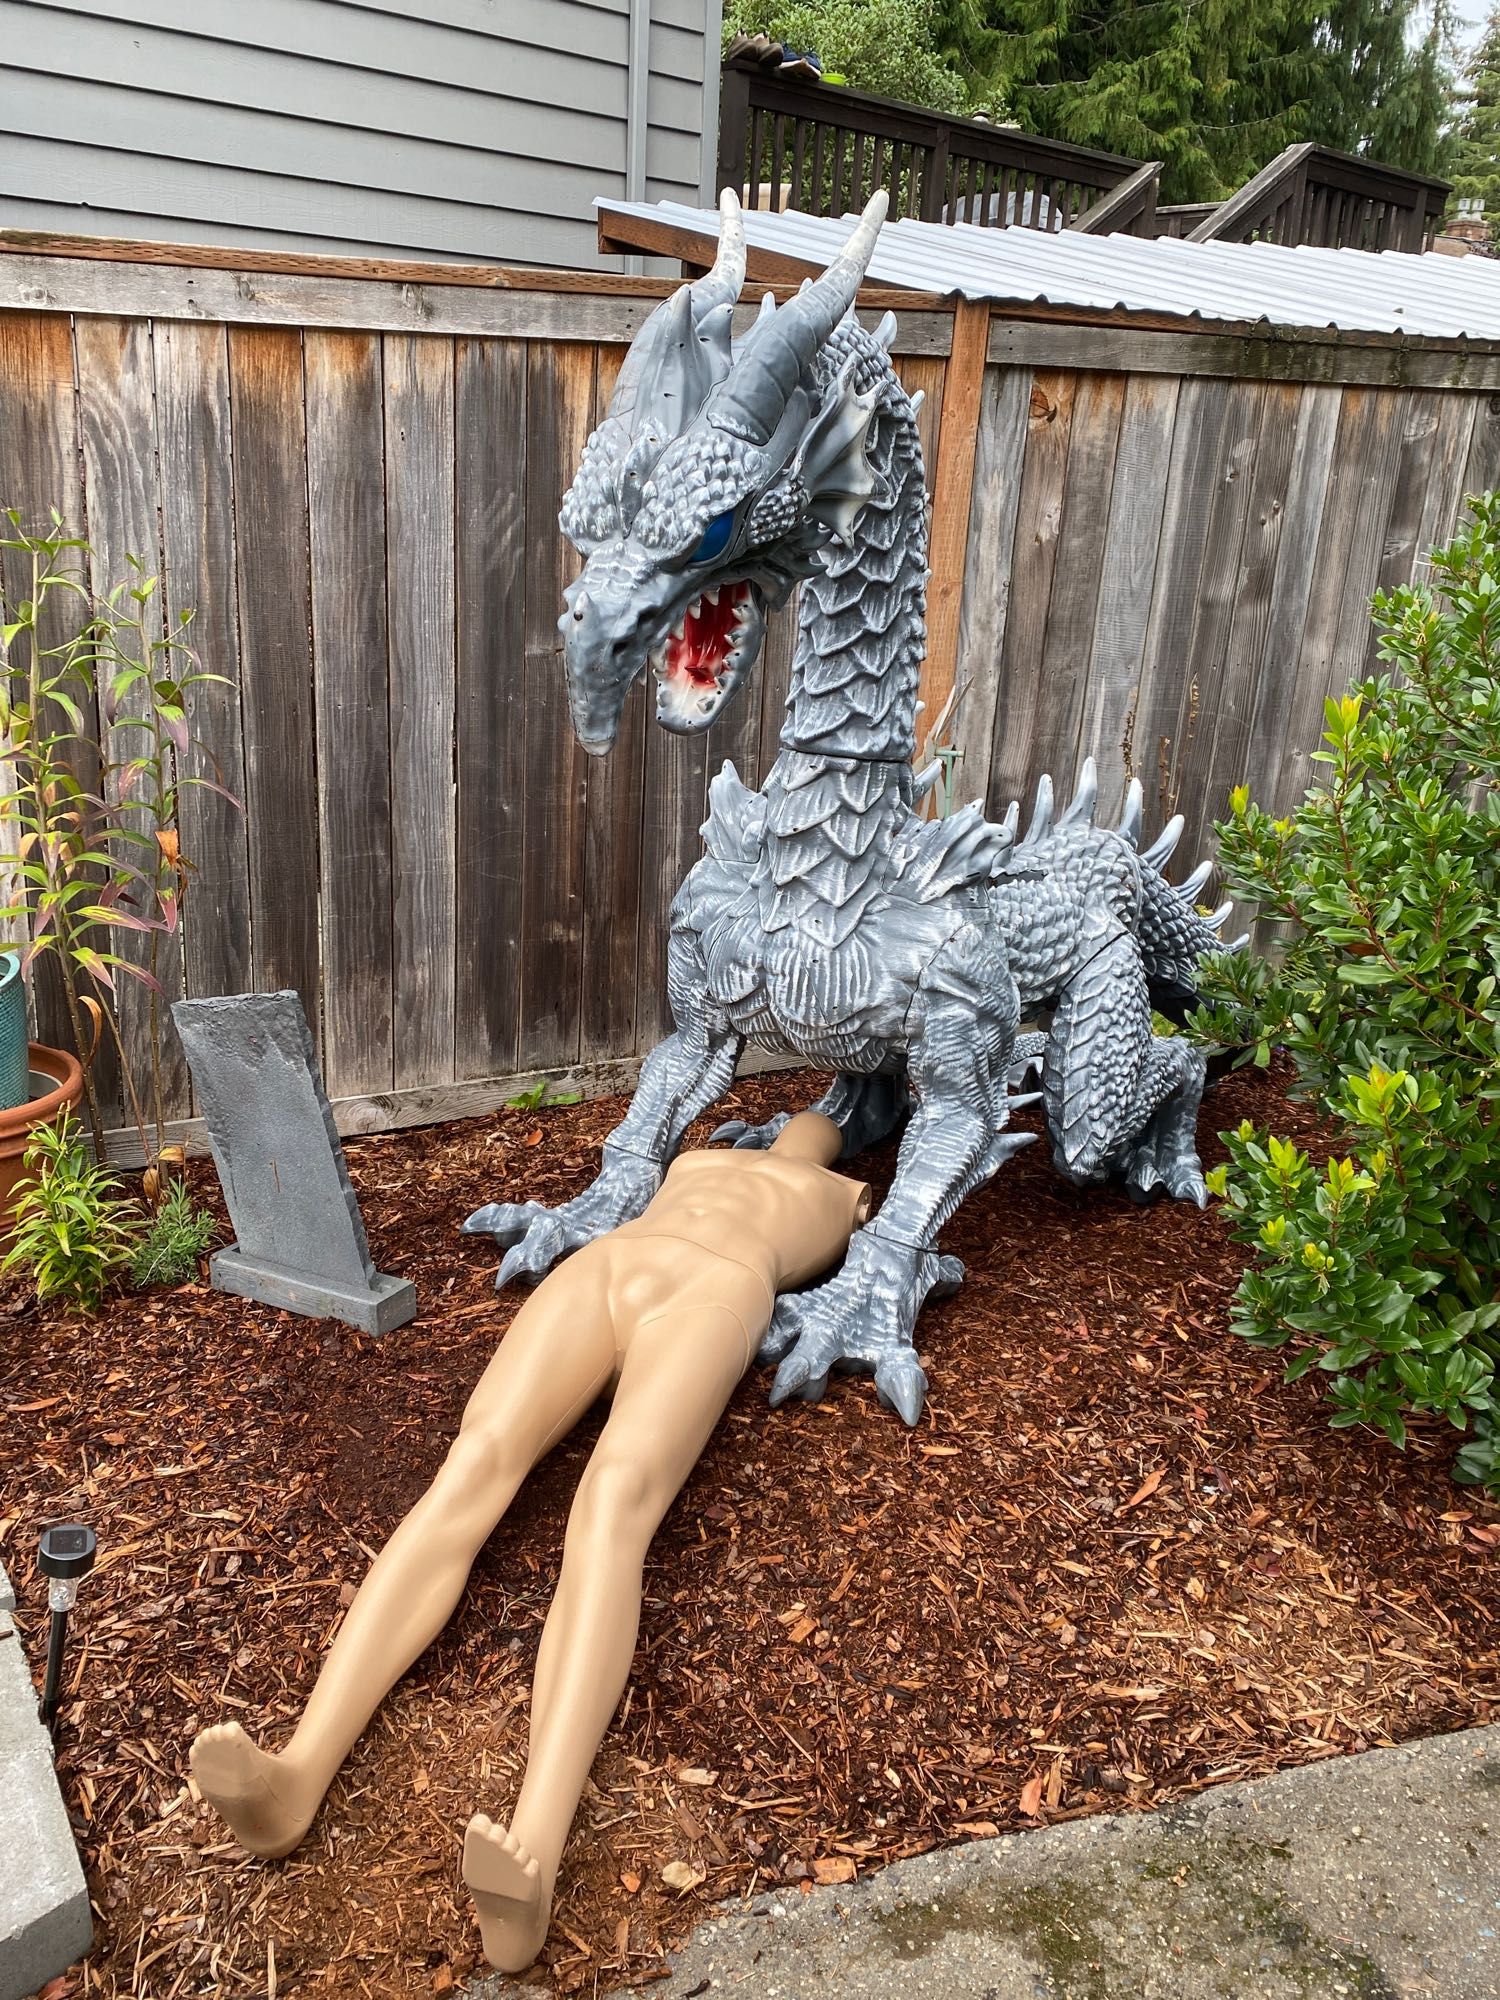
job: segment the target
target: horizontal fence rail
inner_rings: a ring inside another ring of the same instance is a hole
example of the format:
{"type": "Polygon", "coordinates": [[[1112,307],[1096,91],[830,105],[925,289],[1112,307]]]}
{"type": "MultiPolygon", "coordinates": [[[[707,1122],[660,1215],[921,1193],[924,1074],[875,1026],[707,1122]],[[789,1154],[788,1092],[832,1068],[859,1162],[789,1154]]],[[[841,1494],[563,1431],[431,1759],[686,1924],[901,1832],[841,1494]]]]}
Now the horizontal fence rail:
{"type": "MultiPolygon", "coordinates": [[[[555,619],[576,560],[556,527],[559,504],[635,329],[663,287],[513,288],[303,259],[293,272],[118,253],[77,255],[0,242],[0,501],[89,536],[106,585],[135,553],[160,574],[163,620],[191,606],[202,663],[231,683],[202,690],[194,720],[245,813],[205,790],[184,801],[184,850],[197,869],[163,973],[169,996],[291,987],[304,996],[342,1128],[369,1131],[487,1110],[538,1073],[619,1088],[665,1029],[664,933],[670,899],[699,852],[708,778],[729,757],[755,783],[774,759],[792,658],[794,609],[777,614],[751,684],[707,738],[681,739],[655,728],[638,687],[610,758],[586,760],[568,724],[555,619]]],[[[1272,379],[1264,339],[1006,318],[986,305],[871,293],[861,310],[898,302],[897,368],[923,394],[923,443],[934,507],[924,699],[931,719],[956,687],[957,796],[1001,807],[1048,769],[1065,786],[1085,753],[1097,756],[1106,806],[1139,774],[1157,819],[1184,810],[1201,845],[1233,782],[1284,808],[1308,780],[1324,697],[1369,661],[1368,594],[1409,577],[1424,547],[1448,534],[1464,493],[1500,481],[1498,357],[1428,355],[1455,370],[1451,388],[1359,380],[1357,366],[1387,349],[1308,345],[1301,379],[1272,379]]],[[[127,985],[122,1002],[127,1048],[146,1049],[146,995],[127,985]]],[[[174,1117],[191,1116],[189,1081],[175,1053],[167,1065],[174,1117]]],[[[68,1039],[43,992],[43,1036],[68,1039]]]]}

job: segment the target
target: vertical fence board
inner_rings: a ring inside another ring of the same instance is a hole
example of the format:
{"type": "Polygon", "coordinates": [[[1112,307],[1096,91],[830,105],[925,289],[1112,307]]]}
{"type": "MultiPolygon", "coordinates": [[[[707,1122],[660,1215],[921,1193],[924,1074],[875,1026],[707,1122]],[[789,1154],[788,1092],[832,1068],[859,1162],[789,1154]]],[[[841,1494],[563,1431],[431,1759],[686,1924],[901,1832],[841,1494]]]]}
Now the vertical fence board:
{"type": "Polygon", "coordinates": [[[1073,408],[1056,556],[1057,576],[1047,619],[1024,792],[1029,796],[1042,773],[1050,773],[1061,796],[1069,798],[1079,756],[1079,743],[1113,489],[1125,387],[1124,375],[1090,373],[1079,377],[1073,408]]]}
{"type": "Polygon", "coordinates": [[[1134,775],[1140,776],[1148,802],[1147,819],[1167,817],[1174,811],[1173,767],[1182,716],[1189,710],[1190,661],[1195,612],[1214,495],[1224,472],[1225,437],[1232,383],[1196,379],[1184,384],[1178,403],[1171,463],[1133,733],[1134,775]]]}
{"type": "Polygon", "coordinates": [[[528,446],[526,516],[525,693],[527,744],[524,796],[523,952],[518,1059],[522,1070],[576,1062],[580,1046],[584,870],[585,759],[569,724],[558,627],[564,585],[578,572],[578,560],[557,529],[558,512],[588,434],[594,382],[594,348],[577,342],[544,347],[533,343],[528,350],[528,446]]]}
{"type": "Polygon", "coordinates": [[[297,989],[316,1036],[320,1019],[317,812],[308,567],[308,527],[301,336],[293,330],[234,327],[229,336],[236,538],[251,899],[253,976],[257,990],[297,989]]]}
{"type": "Polygon", "coordinates": [[[527,348],[520,342],[465,339],[455,352],[457,680],[455,765],[457,777],[455,1067],[459,1079],[505,1074],[516,1069],[522,947],[522,879],[528,725],[524,698],[527,427],[527,348]]]}
{"type": "Polygon", "coordinates": [[[1220,675],[1207,706],[1209,721],[1204,738],[1208,753],[1202,764],[1202,783],[1193,796],[1197,821],[1189,810],[1189,825],[1201,848],[1206,846],[1208,824],[1226,815],[1229,790],[1247,778],[1252,720],[1257,709],[1265,663],[1265,648],[1294,465],[1301,397],[1295,385],[1266,385],[1240,549],[1238,584],[1232,601],[1220,675]]]}
{"type": "Polygon", "coordinates": [[[186,785],[180,807],[184,850],[193,870],[184,905],[184,959],[187,990],[195,995],[245,991],[251,980],[250,909],[234,547],[227,341],[223,327],[163,320],[153,327],[153,338],[166,613],[174,630],[184,609],[194,614],[185,634],[203,672],[218,676],[194,690],[189,715],[200,773],[224,789],[186,785]]]}
{"type": "Polygon", "coordinates": [[[1129,378],[1121,420],[1086,687],[1080,703],[1079,753],[1094,755],[1100,772],[1100,816],[1112,817],[1121,805],[1132,766],[1132,736],[1142,677],[1144,651],[1166,495],[1179,388],[1176,377],[1139,375],[1129,378]]]}
{"type": "Polygon", "coordinates": [[[1463,477],[1462,492],[1464,497],[1481,494],[1500,485],[1500,394],[1490,393],[1476,398],[1475,418],[1463,477]]]}
{"type": "Polygon", "coordinates": [[[666,990],[666,967],[670,904],[686,872],[701,852],[700,828],[706,815],[706,787],[710,761],[707,738],[671,735],[652,725],[646,746],[638,957],[640,987],[637,1024],[638,1046],[644,1053],[672,1029],[666,990]]]}
{"type": "Polygon", "coordinates": [[[989,368],[986,373],[977,441],[955,674],[959,697],[951,734],[960,753],[955,782],[955,802],[966,803],[984,800],[989,779],[1010,591],[1013,553],[1030,411],[1032,376],[1027,368],[989,368]]]}
{"type": "Polygon", "coordinates": [[[391,797],[392,763],[387,675],[386,538],[381,342],[377,335],[309,330],[305,338],[306,407],[319,808],[325,1077],[332,1095],[390,1090],[393,1083],[393,979],[391,797]]]}
{"type": "Polygon", "coordinates": [[[1197,588],[1194,594],[1192,626],[1171,764],[1171,804],[1196,831],[1202,824],[1215,745],[1228,719],[1248,705],[1251,692],[1249,672],[1231,672],[1228,654],[1235,609],[1242,586],[1243,541],[1253,490],[1266,388],[1260,383],[1234,383],[1226,407],[1222,460],[1211,501],[1197,588]]]}
{"type": "Polygon", "coordinates": [[[770,618],[758,672],[761,682],[761,723],[757,758],[750,763],[755,775],[753,781],[747,774],[745,782],[760,785],[774,764],[779,751],[779,738],[791,682],[791,673],[796,644],[800,594],[794,591],[786,607],[770,618]]]}
{"type": "MultiPolygon", "coordinates": [[[[1370,518],[1372,477],[1394,423],[1391,397],[1361,388],[1344,389],[1338,431],[1317,542],[1317,552],[1298,662],[1283,708],[1285,722],[1275,788],[1276,801],[1289,807],[1300,799],[1313,774],[1312,755],[1317,750],[1323,727],[1323,704],[1332,682],[1340,677],[1347,683],[1351,654],[1339,642],[1352,613],[1358,621],[1361,659],[1366,622],[1360,614],[1362,590],[1360,550],[1371,542],[1370,518]]],[[[1383,514],[1378,531],[1383,539],[1383,514]]]]}
{"type": "MultiPolygon", "coordinates": [[[[165,635],[160,591],[137,608],[126,593],[160,571],[156,438],[151,328],[144,320],[80,319],[75,330],[80,432],[94,597],[101,600],[119,583],[126,586],[117,603],[117,615],[142,618],[143,634],[135,646],[126,634],[125,649],[141,666],[147,664],[150,643],[165,635]]],[[[148,935],[123,928],[100,940],[102,947],[155,977],[161,990],[156,994],[121,968],[115,975],[114,1011],[123,1052],[122,1111],[153,1138],[153,1074],[158,1056],[163,1119],[184,1115],[190,1106],[186,1064],[167,1008],[182,992],[181,933],[148,935]]],[[[148,709],[144,691],[139,684],[123,699],[121,719],[105,736],[106,756],[115,765],[151,751],[150,739],[133,721],[148,709]]],[[[132,840],[119,843],[119,858],[149,874],[154,859],[132,840]]],[[[131,891],[127,906],[149,920],[156,914],[150,889],[143,882],[131,891]]],[[[146,812],[129,812],[125,824],[132,835],[152,837],[155,825],[146,812]]],[[[120,775],[106,781],[108,795],[117,797],[120,775]]],[[[106,681],[112,669],[108,662],[99,670],[106,681]]]]}
{"type": "Polygon", "coordinates": [[[455,711],[454,612],[454,344],[441,336],[387,336],[385,340],[387,561],[387,618],[390,636],[391,841],[395,1086],[400,1089],[450,1080],[454,1074],[455,818],[452,752],[455,711]]]}
{"type": "Polygon", "coordinates": [[[924,474],[929,500],[932,495],[937,462],[947,363],[944,357],[907,355],[896,357],[894,363],[899,379],[910,396],[922,395],[923,401],[917,413],[917,423],[924,463],[924,474]]]}
{"type": "Polygon", "coordinates": [[[1288,683],[1300,655],[1317,564],[1319,534],[1342,413],[1341,390],[1321,385],[1302,388],[1299,398],[1289,480],[1261,652],[1261,667],[1247,734],[1245,779],[1258,801],[1274,808],[1291,804],[1276,791],[1284,736],[1288,683]]]}
{"type": "Polygon", "coordinates": [[[1438,437],[1422,499],[1412,573],[1417,581],[1426,581],[1428,552],[1450,540],[1462,502],[1462,482],[1481,398],[1447,394],[1439,397],[1438,437]]]}
{"type": "Polygon", "coordinates": [[[1041,674],[1052,596],[1077,377],[1071,374],[1037,371],[1030,393],[1028,428],[1014,536],[1009,591],[997,689],[992,761],[987,794],[992,812],[1001,812],[1024,792],[1031,765],[1030,749],[1042,697],[1041,674]]]}

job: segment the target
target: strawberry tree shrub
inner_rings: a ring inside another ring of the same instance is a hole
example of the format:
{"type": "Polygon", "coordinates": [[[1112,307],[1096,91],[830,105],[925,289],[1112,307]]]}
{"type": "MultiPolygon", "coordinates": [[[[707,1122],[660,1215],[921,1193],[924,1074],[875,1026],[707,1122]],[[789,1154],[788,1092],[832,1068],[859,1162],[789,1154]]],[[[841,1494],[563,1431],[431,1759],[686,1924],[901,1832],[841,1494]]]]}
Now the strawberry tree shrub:
{"type": "Polygon", "coordinates": [[[1500,1495],[1500,1256],[1500,788],[1500,495],[1473,500],[1458,538],[1430,556],[1431,583],[1376,595],[1380,672],[1327,704],[1321,779],[1287,818],[1261,810],[1240,787],[1218,837],[1229,887],[1290,927],[1283,947],[1265,956],[1220,957],[1207,974],[1193,1033],[1265,1065],[1274,1046],[1286,1049],[1296,1069],[1295,1092],[1321,1106],[1335,1130],[1334,1156],[1320,1169],[1294,1143],[1247,1123],[1224,1135],[1231,1159],[1209,1177],[1237,1237],[1254,1252],[1232,1310],[1233,1329],[1261,1347],[1288,1350],[1287,1379],[1322,1370],[1337,1427],[1370,1426],[1402,1446],[1410,1412],[1438,1415],[1463,1434],[1454,1476],[1500,1495]]]}

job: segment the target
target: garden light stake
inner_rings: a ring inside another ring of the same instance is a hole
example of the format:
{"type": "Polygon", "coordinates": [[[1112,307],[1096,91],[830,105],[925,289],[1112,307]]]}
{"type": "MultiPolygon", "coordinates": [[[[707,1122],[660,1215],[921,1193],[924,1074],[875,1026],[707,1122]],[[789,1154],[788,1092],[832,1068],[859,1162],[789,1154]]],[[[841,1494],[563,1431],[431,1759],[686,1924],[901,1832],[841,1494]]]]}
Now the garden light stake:
{"type": "Polygon", "coordinates": [[[40,1716],[47,1728],[54,1729],[68,1616],[75,1603],[79,1583],[93,1568],[97,1546],[95,1532],[85,1525],[69,1524],[47,1527],[40,1538],[39,1567],[48,1580],[48,1602],[51,1615],[47,1664],[40,1716]]]}

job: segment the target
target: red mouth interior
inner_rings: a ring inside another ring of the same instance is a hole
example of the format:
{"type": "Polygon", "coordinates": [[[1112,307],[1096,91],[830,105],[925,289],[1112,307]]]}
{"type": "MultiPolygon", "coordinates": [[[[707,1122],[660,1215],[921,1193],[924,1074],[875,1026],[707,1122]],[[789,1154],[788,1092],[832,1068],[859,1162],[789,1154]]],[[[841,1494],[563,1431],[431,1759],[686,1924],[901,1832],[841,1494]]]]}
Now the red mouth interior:
{"type": "Polygon", "coordinates": [[[721,589],[716,604],[702,596],[687,614],[680,639],[674,634],[667,643],[666,660],[668,675],[685,677],[692,685],[709,690],[717,686],[719,673],[727,661],[733,643],[735,611],[750,589],[748,582],[721,589]]]}

